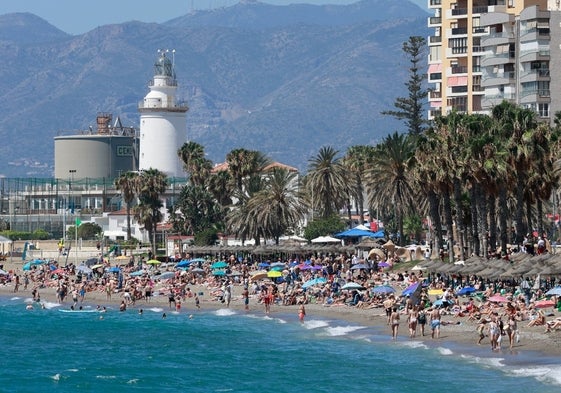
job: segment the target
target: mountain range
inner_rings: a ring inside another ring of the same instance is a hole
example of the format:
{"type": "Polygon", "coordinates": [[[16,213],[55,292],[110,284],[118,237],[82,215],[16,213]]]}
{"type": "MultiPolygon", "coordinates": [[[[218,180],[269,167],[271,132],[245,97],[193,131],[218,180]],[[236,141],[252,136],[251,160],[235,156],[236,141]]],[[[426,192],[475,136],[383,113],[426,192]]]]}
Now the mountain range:
{"type": "Polygon", "coordinates": [[[160,24],[134,21],[121,24],[101,26],[82,35],[69,35],[33,14],[17,13],[0,15],[0,152],[3,164],[0,168],[0,175],[10,177],[48,177],[53,175],[54,137],[94,127],[97,114],[103,112],[120,118],[123,125],[138,127],[139,117],[138,104],[147,92],[158,49],[173,49],[178,83],[178,100],[188,102],[186,139],[203,144],[210,160],[223,163],[227,152],[240,147],[261,151],[273,159],[305,171],[309,159],[315,155],[321,146],[330,145],[344,153],[348,146],[375,143],[394,131],[404,131],[403,123],[379,113],[392,108],[395,98],[406,95],[409,62],[402,50],[402,44],[412,35],[427,36],[426,12],[409,1],[364,0],[348,5],[270,5],[251,0],[244,0],[234,6],[190,13],[160,24]]]}

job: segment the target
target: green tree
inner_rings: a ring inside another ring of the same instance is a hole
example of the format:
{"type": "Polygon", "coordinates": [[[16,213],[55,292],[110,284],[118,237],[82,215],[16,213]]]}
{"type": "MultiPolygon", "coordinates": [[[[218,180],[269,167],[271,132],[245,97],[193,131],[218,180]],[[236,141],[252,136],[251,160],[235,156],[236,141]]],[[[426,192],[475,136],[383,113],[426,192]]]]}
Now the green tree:
{"type": "Polygon", "coordinates": [[[162,172],[156,169],[151,168],[141,172],[138,179],[136,192],[138,196],[139,201],[138,205],[134,207],[134,216],[137,221],[143,225],[144,229],[148,231],[152,246],[153,255],[156,255],[155,232],[158,224],[163,219],[163,215],[161,211],[163,204],[160,198],[167,188],[168,182],[167,176],[162,172]]]}
{"type": "Polygon", "coordinates": [[[408,41],[403,43],[403,51],[408,57],[410,63],[409,74],[409,79],[405,84],[408,91],[408,97],[398,97],[394,103],[395,110],[383,111],[382,114],[392,116],[400,120],[405,120],[409,134],[418,135],[423,132],[423,127],[426,122],[424,115],[423,104],[427,98],[428,91],[423,88],[424,72],[420,71],[420,62],[425,58],[424,53],[426,41],[422,36],[411,36],[408,41]]]}
{"type": "Polygon", "coordinates": [[[310,200],[310,205],[313,211],[317,211],[320,217],[325,218],[338,213],[348,200],[348,177],[344,166],[340,157],[338,157],[338,151],[331,147],[322,147],[316,156],[309,160],[309,168],[304,180],[304,187],[310,200]]]}
{"type": "Polygon", "coordinates": [[[116,189],[120,191],[123,199],[126,205],[127,223],[127,240],[131,240],[131,212],[132,204],[135,199],[138,179],[138,172],[125,172],[115,179],[115,185],[116,189]]]}
{"type": "Polygon", "coordinates": [[[291,229],[293,232],[297,225],[304,218],[305,208],[299,195],[299,185],[297,179],[297,174],[284,169],[275,169],[266,174],[265,186],[262,190],[256,193],[247,203],[247,210],[248,218],[254,219],[258,227],[260,227],[259,232],[264,233],[267,238],[273,238],[277,245],[281,236],[291,229]]]}
{"type": "Polygon", "coordinates": [[[320,236],[331,235],[345,230],[346,224],[338,215],[334,214],[327,217],[318,217],[308,223],[304,230],[304,237],[309,241],[320,236]]]}
{"type": "MultiPolygon", "coordinates": [[[[381,144],[377,145],[376,153],[367,171],[367,186],[369,194],[369,205],[383,208],[389,210],[393,210],[396,217],[398,230],[403,236],[403,219],[408,212],[414,210],[416,196],[416,192],[412,167],[414,163],[415,144],[413,137],[405,134],[400,134],[396,132],[385,139],[381,144]]],[[[404,243],[402,235],[399,243],[404,243]]]]}
{"type": "Polygon", "coordinates": [[[178,151],[178,157],[182,160],[185,171],[188,173],[191,184],[198,186],[203,186],[206,182],[212,169],[212,162],[205,157],[205,151],[203,146],[195,142],[191,141],[190,142],[184,143],[178,151]]]}

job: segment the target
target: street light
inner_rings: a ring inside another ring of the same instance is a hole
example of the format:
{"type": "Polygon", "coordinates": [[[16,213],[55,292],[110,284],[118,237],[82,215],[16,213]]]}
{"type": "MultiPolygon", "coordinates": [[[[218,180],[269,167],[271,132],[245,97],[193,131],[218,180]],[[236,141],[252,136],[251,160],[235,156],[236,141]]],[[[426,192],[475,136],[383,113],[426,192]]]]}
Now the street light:
{"type": "MultiPolygon", "coordinates": [[[[69,189],[69,198],[71,201],[71,214],[73,215],[75,211],[75,204],[73,199],[72,184],[73,180],[74,182],[74,174],[76,173],[76,169],[70,169],[69,172],[70,176],[69,189]]],[[[75,218],[74,226],[75,236],[75,242],[74,246],[75,250],[75,259],[74,264],[77,265],[77,238],[78,238],[77,234],[78,226],[75,218]]]]}

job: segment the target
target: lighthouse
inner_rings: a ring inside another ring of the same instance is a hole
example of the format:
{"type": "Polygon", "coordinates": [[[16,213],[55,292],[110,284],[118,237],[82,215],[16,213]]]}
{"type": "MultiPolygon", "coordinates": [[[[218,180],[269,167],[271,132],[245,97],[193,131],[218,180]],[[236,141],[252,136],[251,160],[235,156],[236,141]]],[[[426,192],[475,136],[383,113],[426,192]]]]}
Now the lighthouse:
{"type": "MultiPolygon", "coordinates": [[[[154,67],[154,75],[148,86],[150,90],[139,105],[140,119],[140,139],[139,170],[146,170],[151,168],[160,170],[170,177],[181,177],[185,176],[177,151],[186,141],[186,113],[188,109],[187,105],[177,102],[175,97],[177,86],[174,62],[166,55],[170,52],[166,50],[158,50],[159,55],[154,67]]],[[[176,51],[172,50],[172,57],[176,51]]]]}

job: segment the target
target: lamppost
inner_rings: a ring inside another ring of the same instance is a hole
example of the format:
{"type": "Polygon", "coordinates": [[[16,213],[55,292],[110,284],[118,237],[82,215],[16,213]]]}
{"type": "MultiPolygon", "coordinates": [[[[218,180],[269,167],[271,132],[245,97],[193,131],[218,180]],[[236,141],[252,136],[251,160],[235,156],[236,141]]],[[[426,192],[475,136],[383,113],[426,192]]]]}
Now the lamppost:
{"type": "MultiPolygon", "coordinates": [[[[73,215],[75,211],[75,206],[72,189],[72,183],[74,180],[74,174],[76,173],[76,169],[70,169],[69,172],[70,176],[69,189],[69,199],[71,202],[71,214],[73,215]]],[[[75,267],[77,264],[77,238],[78,238],[77,234],[78,228],[77,221],[76,218],[74,224],[75,238],[75,242],[74,246],[75,250],[75,267]]],[[[68,250],[69,254],[70,250],[68,250]]]]}

